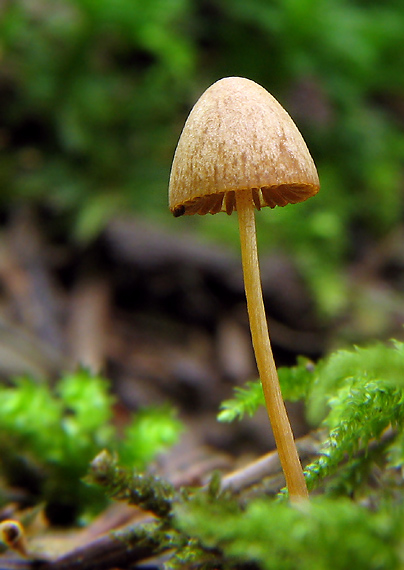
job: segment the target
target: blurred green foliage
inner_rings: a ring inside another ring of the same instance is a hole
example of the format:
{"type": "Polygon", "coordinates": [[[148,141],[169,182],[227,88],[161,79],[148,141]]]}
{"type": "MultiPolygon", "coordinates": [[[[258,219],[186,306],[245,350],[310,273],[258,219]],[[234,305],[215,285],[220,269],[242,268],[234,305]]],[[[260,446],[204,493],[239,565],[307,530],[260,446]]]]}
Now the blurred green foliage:
{"type": "Polygon", "coordinates": [[[130,203],[133,208],[151,209],[164,193],[174,132],[173,117],[187,96],[183,92],[191,74],[193,65],[193,45],[180,30],[180,23],[187,17],[188,7],[182,0],[144,2],[123,0],[115,2],[87,0],[44,2],[26,2],[17,0],[6,4],[0,19],[0,33],[2,46],[1,99],[3,147],[0,180],[3,200],[44,199],[56,208],[73,209],[78,213],[77,230],[84,238],[94,233],[107,216],[130,203]]]}
{"type": "Polygon", "coordinates": [[[86,510],[95,511],[106,504],[103,494],[85,484],[81,479],[86,475],[90,461],[105,448],[119,454],[122,465],[144,470],[156,456],[176,443],[183,426],[169,407],[146,408],[138,411],[131,419],[124,430],[120,430],[114,425],[113,406],[115,402],[106,380],[81,369],[74,373],[65,374],[53,388],[27,377],[21,377],[14,380],[11,386],[0,385],[0,474],[11,487],[29,488],[33,501],[46,501],[48,514],[57,513],[57,521],[66,519],[69,523],[86,510]]]}
{"type": "MultiPolygon", "coordinates": [[[[313,201],[274,212],[264,211],[258,216],[263,247],[276,247],[292,252],[309,281],[323,311],[334,315],[344,302],[344,282],[338,275],[339,267],[351,256],[355,238],[377,238],[391,230],[403,216],[404,98],[403,1],[323,0],[141,0],[8,0],[0,7],[0,196],[3,206],[27,199],[44,202],[57,211],[73,215],[75,236],[84,239],[94,237],[113,213],[129,210],[168,223],[166,194],[171,158],[183,123],[192,104],[209,84],[225,75],[244,75],[262,84],[281,101],[297,122],[318,166],[323,189],[313,201]]],[[[235,219],[201,218],[197,227],[209,237],[235,242],[235,219]]],[[[180,220],[176,228],[190,228],[191,221],[180,220]]]]}
{"type": "Polygon", "coordinates": [[[233,503],[226,504],[212,501],[210,505],[197,500],[179,506],[175,511],[178,518],[177,526],[193,538],[186,560],[184,551],[178,554],[178,564],[171,564],[171,568],[186,568],[188,563],[206,559],[207,553],[211,554],[210,564],[205,564],[204,568],[215,567],[214,555],[221,561],[224,557],[226,568],[235,569],[244,564],[265,570],[293,570],[298,567],[302,570],[344,570],[351,567],[363,570],[374,570],[382,568],[390,570],[402,568],[401,553],[403,533],[402,514],[402,505],[393,507],[385,506],[376,512],[347,500],[333,501],[320,496],[294,509],[288,505],[271,502],[266,499],[251,501],[243,510],[233,503]],[[197,552],[197,544],[202,545],[206,552],[197,552]]]}

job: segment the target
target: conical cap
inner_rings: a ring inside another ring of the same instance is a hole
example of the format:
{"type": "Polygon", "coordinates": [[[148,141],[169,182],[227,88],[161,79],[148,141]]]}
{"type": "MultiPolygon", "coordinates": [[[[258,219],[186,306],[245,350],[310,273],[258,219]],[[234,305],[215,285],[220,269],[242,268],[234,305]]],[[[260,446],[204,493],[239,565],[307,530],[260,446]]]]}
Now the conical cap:
{"type": "Polygon", "coordinates": [[[274,207],[303,201],[319,191],[319,181],[316,168],[301,134],[288,114],[272,95],[259,85],[247,78],[229,77],[218,81],[208,88],[193,107],[185,124],[174,155],[169,184],[169,206],[174,215],[215,213],[225,211],[230,214],[235,208],[235,193],[252,188],[254,201],[258,209],[264,206],[274,207]]]}

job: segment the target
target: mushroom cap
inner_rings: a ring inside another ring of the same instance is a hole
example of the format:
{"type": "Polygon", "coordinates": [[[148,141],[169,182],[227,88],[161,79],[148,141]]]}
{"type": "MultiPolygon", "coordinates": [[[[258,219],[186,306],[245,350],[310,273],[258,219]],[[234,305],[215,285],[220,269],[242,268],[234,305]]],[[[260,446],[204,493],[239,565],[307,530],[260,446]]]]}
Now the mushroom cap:
{"type": "Polygon", "coordinates": [[[172,165],[169,186],[169,206],[174,215],[216,213],[223,210],[229,214],[236,209],[235,192],[251,190],[255,206],[259,209],[264,206],[274,207],[303,201],[317,193],[319,189],[319,181],[317,171],[303,138],[289,115],[272,95],[259,85],[249,79],[237,77],[227,77],[216,82],[207,89],[193,107],[185,124],[176,149],[172,165]]]}

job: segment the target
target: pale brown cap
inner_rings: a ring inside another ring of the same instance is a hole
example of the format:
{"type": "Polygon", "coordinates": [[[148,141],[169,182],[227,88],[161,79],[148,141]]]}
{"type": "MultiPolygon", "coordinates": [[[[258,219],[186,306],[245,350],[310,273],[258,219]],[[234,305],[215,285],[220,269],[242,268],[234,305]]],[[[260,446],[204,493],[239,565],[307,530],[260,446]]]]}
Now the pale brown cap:
{"type": "Polygon", "coordinates": [[[248,79],[236,77],[229,77],[217,81],[204,92],[191,111],[181,134],[172,164],[169,187],[169,206],[174,215],[215,213],[225,210],[229,215],[235,208],[235,192],[252,189],[255,206],[259,209],[264,206],[274,207],[303,201],[317,193],[319,189],[319,181],[316,168],[301,134],[286,111],[263,87],[248,79]]]}

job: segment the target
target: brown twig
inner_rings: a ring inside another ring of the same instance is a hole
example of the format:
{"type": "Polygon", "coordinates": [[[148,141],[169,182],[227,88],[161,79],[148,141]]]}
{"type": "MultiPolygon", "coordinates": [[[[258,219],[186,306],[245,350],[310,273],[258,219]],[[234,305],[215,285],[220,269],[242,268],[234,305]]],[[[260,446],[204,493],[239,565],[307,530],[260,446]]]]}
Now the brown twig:
{"type": "Polygon", "coordinates": [[[167,550],[167,547],[157,543],[152,533],[148,536],[144,535],[138,542],[131,543],[131,529],[129,528],[117,533],[113,533],[99,538],[94,541],[63,556],[51,562],[44,563],[36,570],[72,570],[76,569],[85,570],[106,570],[110,568],[131,566],[141,561],[151,557],[156,556],[167,550]]]}
{"type": "MultiPolygon", "coordinates": [[[[253,462],[223,477],[221,488],[223,490],[230,490],[236,493],[239,493],[260,482],[265,478],[277,475],[281,472],[281,467],[277,450],[274,450],[253,462]]],[[[296,445],[302,462],[317,454],[320,448],[319,442],[311,435],[296,440],[296,445]]]]}
{"type": "Polygon", "coordinates": [[[106,570],[113,568],[131,566],[143,560],[157,556],[168,550],[166,545],[156,540],[156,535],[152,532],[148,533],[139,531],[131,525],[121,530],[113,532],[98,538],[87,544],[79,547],[53,560],[27,559],[12,557],[3,558],[0,562],[0,570],[106,570]]]}

